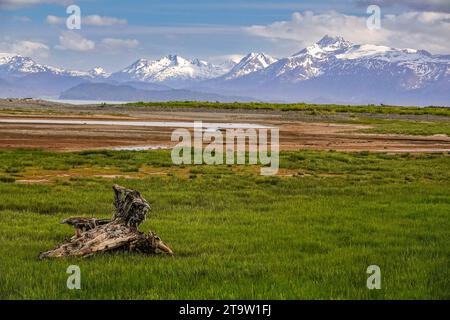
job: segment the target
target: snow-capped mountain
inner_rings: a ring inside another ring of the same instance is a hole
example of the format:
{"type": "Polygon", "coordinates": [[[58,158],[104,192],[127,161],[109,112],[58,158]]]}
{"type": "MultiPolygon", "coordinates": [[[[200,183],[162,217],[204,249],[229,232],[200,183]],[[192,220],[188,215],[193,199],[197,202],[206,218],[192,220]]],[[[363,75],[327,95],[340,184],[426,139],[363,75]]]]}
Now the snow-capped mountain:
{"type": "Polygon", "coordinates": [[[0,53],[0,79],[5,82],[0,87],[0,97],[28,97],[57,96],[63,91],[85,82],[94,82],[103,81],[111,75],[98,67],[88,71],[83,71],[67,70],[37,63],[31,58],[15,54],[10,54],[0,53]]]}
{"type": "Polygon", "coordinates": [[[6,53],[0,53],[0,78],[17,77],[17,78],[38,73],[58,76],[75,77],[90,79],[103,79],[109,77],[111,74],[106,73],[102,68],[98,67],[88,71],[83,71],[67,70],[60,68],[40,64],[34,61],[33,59],[16,54],[6,53]]]}
{"type": "Polygon", "coordinates": [[[197,59],[189,60],[177,55],[169,55],[157,60],[139,59],[131,65],[120,71],[112,74],[111,79],[119,81],[140,81],[169,84],[174,86],[178,86],[182,84],[186,84],[190,81],[198,81],[215,78],[222,75],[228,71],[224,65],[220,66],[212,64],[202,60],[197,59]]]}
{"type": "Polygon", "coordinates": [[[339,67],[344,74],[352,74],[351,68],[361,67],[375,73],[379,73],[384,72],[399,77],[399,83],[401,87],[407,90],[411,90],[423,88],[429,83],[442,79],[449,75],[450,67],[450,59],[444,57],[434,56],[428,52],[423,50],[407,49],[397,49],[383,46],[367,45],[354,45],[344,53],[336,55],[338,62],[330,71],[339,67]]]}
{"type": "Polygon", "coordinates": [[[252,52],[247,55],[243,58],[227,73],[222,77],[228,80],[238,78],[246,75],[266,68],[270,65],[277,61],[277,59],[263,53],[256,53],[252,52]]]}
{"type": "Polygon", "coordinates": [[[51,72],[55,73],[60,71],[60,69],[54,68],[36,63],[35,61],[28,57],[24,57],[20,55],[4,53],[0,53],[0,76],[13,76],[17,77],[29,74],[43,72],[51,72]]]}
{"type": "Polygon", "coordinates": [[[99,67],[95,67],[87,72],[87,73],[91,78],[96,79],[105,79],[111,76],[111,73],[106,72],[103,68],[99,67]]]}
{"type": "Polygon", "coordinates": [[[406,89],[416,89],[422,87],[428,81],[437,80],[449,71],[450,61],[423,51],[411,49],[398,49],[374,45],[354,45],[340,37],[325,36],[318,42],[287,58],[282,59],[257,73],[251,74],[252,80],[259,76],[259,82],[276,81],[291,83],[295,83],[326,75],[340,76],[361,75],[361,72],[367,73],[367,77],[383,74],[391,76],[398,76],[400,85],[406,89]]]}
{"type": "Polygon", "coordinates": [[[271,99],[281,99],[289,101],[334,101],[342,103],[395,103],[422,104],[443,103],[450,104],[450,59],[444,55],[433,55],[426,51],[411,49],[399,49],[374,45],[359,45],[353,44],[340,37],[325,36],[318,42],[289,57],[277,61],[262,69],[237,77],[222,77],[219,81],[215,80],[204,83],[202,88],[214,92],[218,89],[236,94],[244,92],[250,95],[271,99]]]}
{"type": "Polygon", "coordinates": [[[305,80],[319,76],[324,73],[323,66],[335,57],[335,55],[343,53],[351,47],[352,44],[340,37],[333,38],[333,37],[326,36],[314,44],[287,58],[282,59],[262,72],[263,76],[269,79],[276,79],[289,82],[295,82],[305,80]]]}
{"type": "Polygon", "coordinates": [[[124,69],[111,74],[98,67],[88,71],[72,71],[39,64],[30,58],[12,54],[0,54],[0,96],[31,96],[56,95],[73,87],[86,83],[107,83],[115,86],[126,85],[138,90],[163,91],[169,92],[172,88],[186,89],[190,92],[211,93],[217,96],[252,97],[258,101],[313,102],[365,104],[370,103],[421,105],[450,105],[450,55],[435,55],[423,50],[401,49],[369,44],[353,44],[340,37],[325,36],[321,40],[290,56],[279,60],[262,53],[249,53],[237,63],[228,62],[218,65],[197,59],[189,60],[177,55],[169,55],[158,60],[140,59],[124,69]]]}

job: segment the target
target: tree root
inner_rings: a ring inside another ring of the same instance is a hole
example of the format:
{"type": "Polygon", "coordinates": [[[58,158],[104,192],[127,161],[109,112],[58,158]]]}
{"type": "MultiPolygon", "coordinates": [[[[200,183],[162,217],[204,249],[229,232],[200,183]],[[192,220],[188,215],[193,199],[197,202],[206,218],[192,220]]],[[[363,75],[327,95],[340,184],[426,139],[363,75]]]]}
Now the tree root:
{"type": "Polygon", "coordinates": [[[166,244],[154,233],[150,231],[147,235],[137,230],[138,227],[145,219],[150,207],[146,200],[142,198],[139,192],[114,185],[116,211],[111,220],[103,219],[76,217],[63,220],[62,223],[66,223],[75,227],[76,231],[76,235],[66,242],[51,250],[44,252],[39,255],[40,258],[74,257],[87,257],[104,252],[121,251],[138,252],[146,254],[153,254],[161,252],[171,255],[173,255],[171,248],[166,244]]]}

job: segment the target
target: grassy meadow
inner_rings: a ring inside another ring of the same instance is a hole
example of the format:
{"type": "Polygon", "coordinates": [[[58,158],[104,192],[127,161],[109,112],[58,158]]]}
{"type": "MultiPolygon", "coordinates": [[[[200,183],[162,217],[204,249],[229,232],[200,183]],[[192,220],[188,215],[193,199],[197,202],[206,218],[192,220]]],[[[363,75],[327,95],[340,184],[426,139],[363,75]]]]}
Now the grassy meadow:
{"type": "Polygon", "coordinates": [[[100,151],[69,153],[55,153],[36,150],[0,150],[0,299],[282,299],[450,299],[450,154],[404,154],[400,155],[309,151],[283,152],[280,156],[280,176],[263,178],[256,166],[172,166],[169,151],[100,151]],[[87,259],[38,260],[39,252],[50,249],[73,234],[71,227],[58,223],[64,218],[78,215],[109,217],[113,210],[113,183],[140,190],[153,208],[141,229],[156,231],[175,251],[175,258],[124,253],[108,254],[87,259]],[[382,276],[382,290],[368,290],[366,285],[368,265],[380,265],[382,276]],[[68,290],[66,269],[71,263],[81,267],[81,290],[68,290]]]}
{"type": "Polygon", "coordinates": [[[314,115],[343,113],[348,114],[359,114],[363,113],[368,114],[377,114],[420,115],[450,116],[450,108],[446,107],[436,106],[419,107],[415,106],[368,105],[347,105],[325,104],[297,103],[275,103],[253,102],[209,102],[187,101],[171,101],[169,102],[133,102],[125,104],[125,106],[150,108],[154,107],[173,108],[198,108],[221,109],[263,110],[295,111],[300,112],[307,112],[314,115]]]}

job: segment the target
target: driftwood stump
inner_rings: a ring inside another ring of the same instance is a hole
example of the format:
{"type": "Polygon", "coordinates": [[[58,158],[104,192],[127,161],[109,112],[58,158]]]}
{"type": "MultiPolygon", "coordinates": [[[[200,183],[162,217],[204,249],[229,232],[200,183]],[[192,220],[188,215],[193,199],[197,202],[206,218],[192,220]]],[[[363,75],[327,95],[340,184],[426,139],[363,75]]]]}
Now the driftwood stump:
{"type": "Polygon", "coordinates": [[[98,253],[124,250],[150,254],[163,252],[173,256],[173,251],[154,233],[150,231],[148,234],[138,231],[138,227],[145,219],[150,207],[147,202],[138,191],[124,188],[114,184],[115,200],[114,204],[116,209],[111,220],[79,217],[69,218],[61,221],[72,226],[76,229],[76,234],[71,239],[52,250],[40,254],[40,258],[66,257],[70,256],[81,257],[87,257],[98,253]]]}

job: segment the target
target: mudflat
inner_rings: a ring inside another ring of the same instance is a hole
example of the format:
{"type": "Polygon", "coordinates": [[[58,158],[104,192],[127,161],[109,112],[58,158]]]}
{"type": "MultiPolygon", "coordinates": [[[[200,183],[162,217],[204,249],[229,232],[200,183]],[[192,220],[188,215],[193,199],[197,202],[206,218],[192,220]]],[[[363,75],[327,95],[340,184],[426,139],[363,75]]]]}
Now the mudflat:
{"type": "MultiPolygon", "coordinates": [[[[424,135],[416,135],[385,133],[367,133],[375,125],[351,123],[351,114],[315,115],[298,111],[258,110],[239,110],[198,108],[136,107],[124,105],[73,105],[40,100],[0,99],[0,148],[36,148],[57,151],[75,151],[95,149],[122,149],[130,148],[147,149],[170,148],[177,143],[171,141],[171,132],[182,123],[201,121],[211,124],[238,126],[243,125],[279,127],[280,131],[280,150],[312,149],[317,150],[393,152],[450,152],[450,139],[446,134],[424,135]],[[165,123],[167,125],[139,125],[139,123],[165,123]]],[[[402,120],[429,122],[438,121],[449,121],[444,117],[413,115],[407,115],[402,120]]],[[[402,115],[383,115],[383,120],[402,119],[402,115]]],[[[373,119],[376,115],[364,115],[373,119]]]]}

